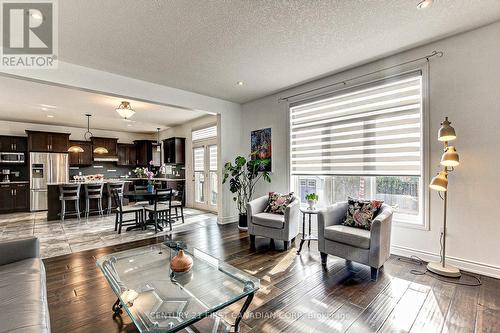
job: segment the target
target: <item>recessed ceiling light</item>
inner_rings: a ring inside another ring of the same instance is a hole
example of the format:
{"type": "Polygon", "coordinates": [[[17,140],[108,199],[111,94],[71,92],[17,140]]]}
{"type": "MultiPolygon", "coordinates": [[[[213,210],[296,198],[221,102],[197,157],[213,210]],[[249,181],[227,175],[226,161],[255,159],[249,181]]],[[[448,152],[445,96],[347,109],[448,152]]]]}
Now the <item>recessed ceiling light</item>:
{"type": "Polygon", "coordinates": [[[236,84],[240,86],[241,86],[245,83],[242,81],[237,81],[236,84]]]}
{"type": "Polygon", "coordinates": [[[428,8],[433,4],[433,0],[424,0],[420,1],[417,5],[417,8],[420,9],[424,9],[428,8]]]}
{"type": "Polygon", "coordinates": [[[132,127],[132,124],[127,124],[128,127],[132,127]]]}
{"type": "Polygon", "coordinates": [[[54,118],[54,115],[48,114],[50,115],[47,115],[48,118],[54,118]]]}

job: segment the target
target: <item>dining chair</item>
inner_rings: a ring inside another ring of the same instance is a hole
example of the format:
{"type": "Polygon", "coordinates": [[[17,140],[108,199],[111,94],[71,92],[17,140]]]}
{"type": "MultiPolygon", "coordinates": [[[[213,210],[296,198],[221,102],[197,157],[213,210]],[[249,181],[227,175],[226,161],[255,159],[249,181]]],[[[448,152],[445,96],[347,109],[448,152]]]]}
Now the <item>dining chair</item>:
{"type": "Polygon", "coordinates": [[[170,213],[170,217],[176,219],[174,220],[179,220],[179,217],[182,221],[182,223],[185,223],[184,219],[183,206],[185,192],[183,187],[182,189],[178,190],[175,198],[180,200],[171,200],[171,209],[174,209],[175,213],[175,214],[170,213]],[[178,210],[180,210],[180,215],[178,211],[178,210]]]}
{"type": "Polygon", "coordinates": [[[114,203],[116,207],[115,224],[115,231],[118,230],[118,234],[122,234],[121,233],[122,226],[135,225],[144,225],[144,208],[141,206],[137,206],[131,205],[123,206],[120,198],[120,194],[117,189],[113,189],[111,193],[114,203]],[[124,220],[124,214],[134,213],[136,218],[132,219],[124,220]],[[134,223],[124,223],[127,222],[131,222],[134,221],[134,223]]]}
{"type": "MultiPolygon", "coordinates": [[[[143,185],[134,185],[134,191],[147,191],[147,186],[143,185]]],[[[138,201],[134,203],[134,204],[138,206],[146,206],[150,205],[150,202],[148,201],[138,201]]]]}
{"type": "Polygon", "coordinates": [[[118,191],[119,199],[123,206],[123,195],[125,182],[120,182],[112,183],[114,182],[110,182],[106,184],[108,197],[107,206],[107,215],[111,215],[112,209],[116,207],[116,205],[113,205],[112,191],[115,189],[118,191]]]}
{"type": "Polygon", "coordinates": [[[150,213],[154,222],[155,232],[156,234],[158,230],[158,224],[160,223],[163,225],[168,222],[171,232],[172,228],[171,210],[172,194],[173,193],[172,189],[157,189],[156,192],[153,205],[145,206],[145,211],[150,213]]]}

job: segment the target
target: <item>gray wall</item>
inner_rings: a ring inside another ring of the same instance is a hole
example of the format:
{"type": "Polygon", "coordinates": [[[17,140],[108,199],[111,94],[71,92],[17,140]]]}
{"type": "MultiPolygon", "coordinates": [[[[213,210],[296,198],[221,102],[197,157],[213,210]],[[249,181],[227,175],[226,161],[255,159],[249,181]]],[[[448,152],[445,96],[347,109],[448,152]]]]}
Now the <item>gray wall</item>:
{"type": "MultiPolygon", "coordinates": [[[[442,146],[436,139],[437,131],[444,116],[449,116],[458,134],[456,144],[462,163],[450,177],[449,194],[449,223],[447,253],[454,264],[466,269],[500,277],[499,237],[500,233],[500,222],[494,210],[500,197],[500,182],[497,177],[500,155],[496,153],[500,144],[499,129],[500,115],[500,22],[446,39],[402,53],[275,95],[244,104],[242,108],[242,150],[249,152],[250,131],[258,128],[273,127],[273,162],[275,167],[271,185],[263,184],[257,189],[261,195],[270,190],[288,191],[287,152],[287,104],[278,102],[279,97],[366,73],[393,65],[428,54],[435,50],[442,50],[445,54],[443,58],[436,58],[431,61],[430,74],[430,117],[429,128],[430,158],[428,166],[433,175],[438,169],[442,146]]],[[[439,238],[443,215],[442,202],[435,192],[431,192],[429,208],[430,231],[398,226],[393,227],[392,252],[406,255],[415,254],[425,258],[435,260],[439,251],[439,238]]]]}

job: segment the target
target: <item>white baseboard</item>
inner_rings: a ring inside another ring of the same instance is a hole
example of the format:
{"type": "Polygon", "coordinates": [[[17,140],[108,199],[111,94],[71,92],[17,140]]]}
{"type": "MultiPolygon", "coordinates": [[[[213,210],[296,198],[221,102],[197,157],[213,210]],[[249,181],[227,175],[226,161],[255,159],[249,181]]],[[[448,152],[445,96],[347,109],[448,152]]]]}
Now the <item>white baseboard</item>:
{"type": "Polygon", "coordinates": [[[237,222],[239,221],[239,215],[234,215],[232,216],[221,217],[219,215],[217,219],[218,224],[227,224],[237,222]]]}
{"type": "MultiPolygon", "coordinates": [[[[500,267],[498,266],[482,263],[454,257],[446,256],[446,260],[452,265],[457,267],[465,271],[471,272],[495,278],[500,278],[500,267]]],[[[409,257],[413,255],[417,256],[426,261],[439,261],[441,257],[437,254],[426,251],[419,250],[397,245],[391,245],[391,254],[399,255],[400,256],[409,257]]]]}

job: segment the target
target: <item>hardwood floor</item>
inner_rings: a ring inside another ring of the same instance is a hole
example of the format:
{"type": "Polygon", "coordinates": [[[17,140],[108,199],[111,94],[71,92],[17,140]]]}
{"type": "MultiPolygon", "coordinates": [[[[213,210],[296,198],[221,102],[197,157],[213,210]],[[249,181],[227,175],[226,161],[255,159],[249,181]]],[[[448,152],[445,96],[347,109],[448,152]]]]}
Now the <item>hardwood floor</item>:
{"type": "MultiPolygon", "coordinates": [[[[125,313],[121,322],[112,319],[111,307],[116,298],[95,263],[96,258],[105,254],[170,239],[183,240],[261,279],[261,288],[251,304],[249,315],[242,323],[242,332],[427,332],[500,332],[500,280],[482,277],[482,287],[460,286],[443,282],[425,275],[411,275],[410,270],[424,268],[393,257],[386,263],[377,282],[371,282],[369,268],[354,264],[354,272],[348,272],[344,260],[329,255],[327,270],[322,269],[315,241],[310,249],[304,248],[301,255],[297,257],[295,247],[284,253],[282,244],[278,241],[275,249],[270,249],[269,240],[257,238],[257,251],[250,251],[247,233],[240,233],[235,224],[220,226],[211,221],[206,221],[204,227],[160,237],[45,259],[52,332],[137,332],[135,327],[125,313]]],[[[228,318],[241,307],[241,301],[221,313],[228,318]]]]}

